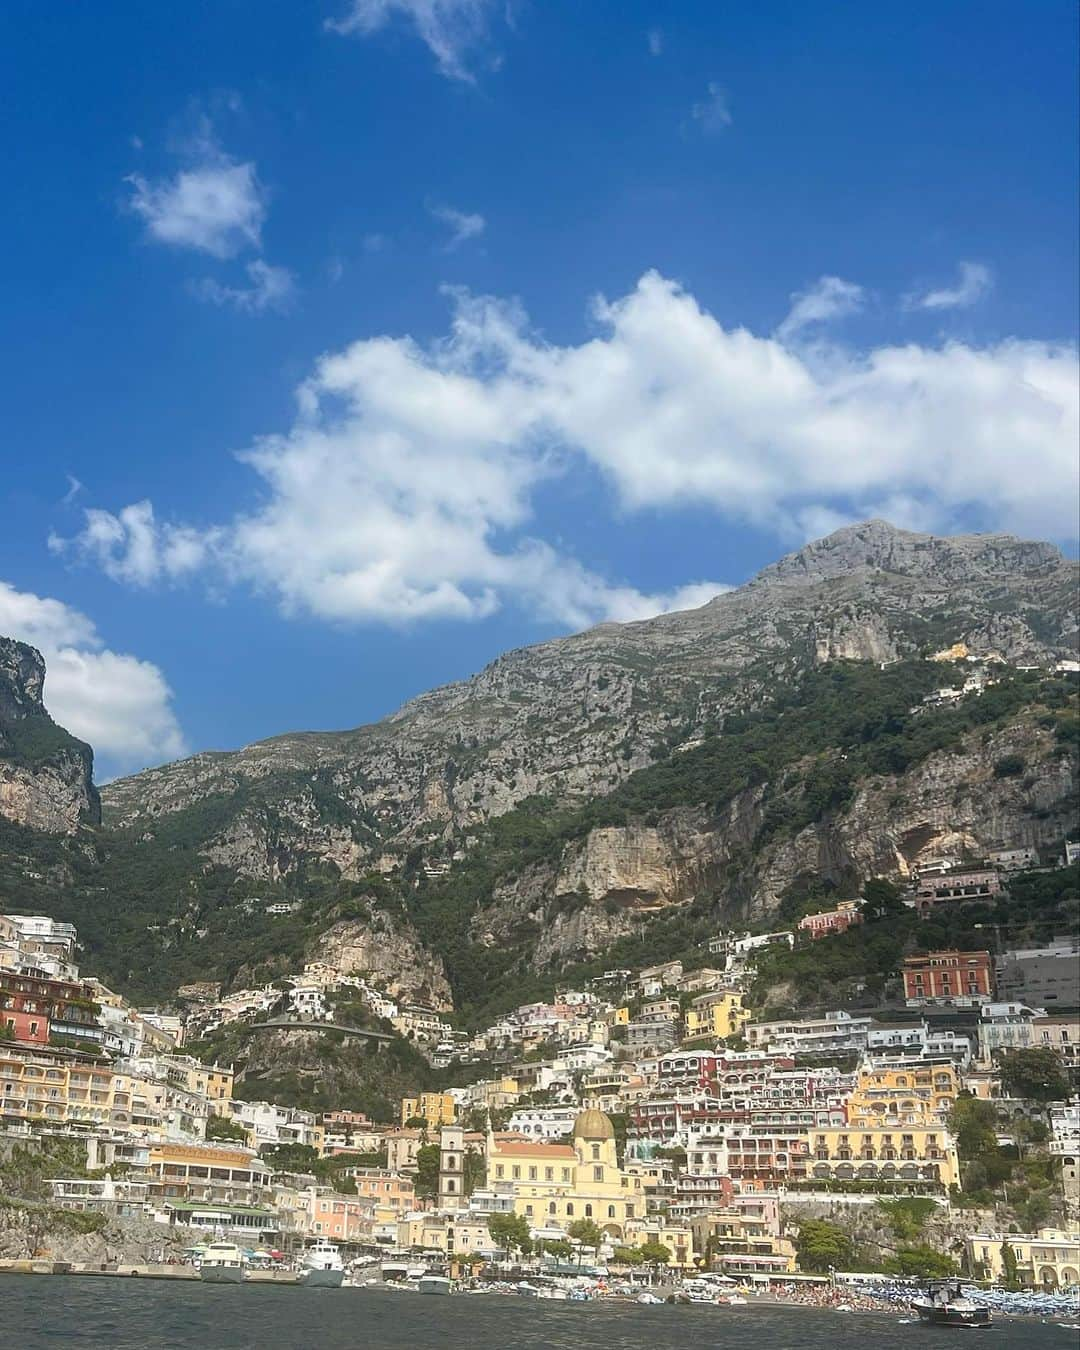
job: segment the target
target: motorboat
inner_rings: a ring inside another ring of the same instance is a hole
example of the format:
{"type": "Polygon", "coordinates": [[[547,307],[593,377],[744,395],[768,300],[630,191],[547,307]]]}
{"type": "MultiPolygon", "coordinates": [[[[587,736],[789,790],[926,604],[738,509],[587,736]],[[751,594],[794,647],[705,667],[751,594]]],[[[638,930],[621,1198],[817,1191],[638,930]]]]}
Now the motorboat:
{"type": "Polygon", "coordinates": [[[315,1288],[341,1288],[344,1279],[345,1269],[338,1246],[321,1236],[315,1243],[305,1249],[301,1259],[301,1275],[300,1282],[304,1287],[315,1288]]]}
{"type": "Polygon", "coordinates": [[[419,1279],[417,1287],[420,1294],[445,1296],[452,1292],[452,1280],[446,1276],[432,1273],[426,1273],[419,1279]]]}
{"type": "Polygon", "coordinates": [[[974,1328],[986,1328],[992,1326],[992,1318],[989,1308],[975,1302],[964,1294],[960,1279],[930,1281],[923,1295],[913,1301],[912,1308],[923,1322],[934,1325],[974,1328]]]}
{"type": "Polygon", "coordinates": [[[635,1297],[635,1302],[640,1305],[660,1305],[664,1303],[664,1300],[651,1292],[645,1291],[635,1297]]]}
{"type": "Polygon", "coordinates": [[[208,1244],[203,1253],[199,1267],[199,1277],[205,1282],[235,1284],[241,1283],[244,1277],[244,1256],[242,1250],[234,1244],[221,1241],[208,1244]]]}

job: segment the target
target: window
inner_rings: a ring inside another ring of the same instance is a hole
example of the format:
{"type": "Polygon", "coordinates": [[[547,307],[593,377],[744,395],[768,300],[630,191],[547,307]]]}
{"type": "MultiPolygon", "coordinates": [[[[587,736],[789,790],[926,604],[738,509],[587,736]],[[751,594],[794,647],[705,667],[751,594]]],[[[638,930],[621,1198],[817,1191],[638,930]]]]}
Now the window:
{"type": "Polygon", "coordinates": [[[519,1165],[512,1165],[512,1179],[517,1180],[521,1180],[521,1169],[519,1165]]]}
{"type": "Polygon", "coordinates": [[[591,1204],[586,1204],[584,1210],[585,1217],[591,1218],[593,1213],[593,1209],[591,1204]]]}
{"type": "Polygon", "coordinates": [[[616,1216],[616,1211],[614,1205],[608,1205],[608,1218],[613,1220],[616,1216]]]}
{"type": "Polygon", "coordinates": [[[592,1146],[592,1158],[594,1161],[600,1159],[600,1145],[595,1143],[592,1146]]]}
{"type": "Polygon", "coordinates": [[[545,1180],[551,1182],[554,1178],[554,1169],[550,1166],[545,1168],[545,1180]]]}
{"type": "Polygon", "coordinates": [[[571,1203],[567,1203],[566,1212],[568,1217],[572,1217],[575,1211],[574,1209],[574,1205],[571,1201],[571,1203]]]}
{"type": "Polygon", "coordinates": [[[531,1182],[537,1180],[538,1174],[538,1170],[536,1166],[530,1166],[528,1169],[528,1178],[531,1182]]]}
{"type": "Polygon", "coordinates": [[[602,1182],[604,1178],[604,1170],[602,1165],[593,1167],[593,1179],[598,1182],[602,1182]]]}
{"type": "Polygon", "coordinates": [[[561,1169],[562,1173],[562,1182],[568,1182],[571,1180],[571,1176],[570,1169],[565,1167],[561,1169]]]}
{"type": "Polygon", "coordinates": [[[504,1166],[505,1165],[499,1164],[496,1167],[496,1175],[497,1179],[503,1179],[505,1171],[504,1166]]]}

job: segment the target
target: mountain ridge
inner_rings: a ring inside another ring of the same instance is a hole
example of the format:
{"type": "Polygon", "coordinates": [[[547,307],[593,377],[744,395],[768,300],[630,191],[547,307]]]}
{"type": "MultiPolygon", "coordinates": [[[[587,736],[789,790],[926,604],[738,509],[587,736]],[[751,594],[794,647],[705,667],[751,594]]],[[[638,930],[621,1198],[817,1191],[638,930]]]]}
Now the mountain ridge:
{"type": "Polygon", "coordinates": [[[616,950],[638,931],[668,951],[723,923],[769,922],[806,882],[847,891],[879,873],[902,881],[934,849],[960,859],[1000,845],[1057,849],[1077,804],[1076,691],[1052,672],[1063,657],[1075,661],[1077,567],[1051,546],[1000,535],[941,540],[866,521],[801,549],[697,609],[594,630],[505,653],[471,678],[423,693],[380,722],[345,732],[288,734],[232,752],[209,752],[105,786],[106,819],[73,849],[47,842],[24,813],[14,834],[0,828],[0,886],[19,903],[78,923],[91,949],[108,954],[108,975],[157,999],[208,973],[228,984],[278,978],[328,950],[350,972],[359,964],[406,997],[473,1005],[490,994],[616,950]],[[926,660],[959,642],[973,662],[926,660]],[[979,688],[963,697],[960,687],[974,670],[979,688]],[[289,918],[273,918],[269,906],[285,899],[289,918]],[[960,696],[927,704],[941,686],[960,696]]]}

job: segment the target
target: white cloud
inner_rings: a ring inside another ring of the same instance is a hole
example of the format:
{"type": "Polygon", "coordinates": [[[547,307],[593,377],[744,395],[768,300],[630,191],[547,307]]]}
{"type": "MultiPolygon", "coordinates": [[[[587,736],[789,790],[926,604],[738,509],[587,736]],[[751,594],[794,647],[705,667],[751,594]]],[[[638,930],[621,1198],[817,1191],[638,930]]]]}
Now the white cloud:
{"type": "Polygon", "coordinates": [[[664,46],[664,42],[662,30],[658,28],[652,28],[647,34],[647,43],[650,54],[655,57],[660,56],[663,52],[664,46]]]}
{"type": "Polygon", "coordinates": [[[45,704],[57,722],[92,745],[107,773],[132,770],[182,755],[187,749],[171,704],[171,692],[160,669],[150,662],[106,649],[90,619],[60,601],[18,591],[0,580],[0,633],[38,647],[46,661],[45,704]]]}
{"type": "Polygon", "coordinates": [[[149,586],[163,579],[176,579],[201,567],[216,542],[216,531],[197,531],[188,527],[157,524],[151,502],[143,501],[124,507],[117,515],[97,507],[84,510],[84,527],[75,540],[69,541],[55,534],[49,535],[48,544],[53,553],[62,554],[74,552],[95,563],[113,580],[141,588],[149,586]]]}
{"type": "Polygon", "coordinates": [[[720,85],[714,82],[709,82],[707,97],[694,105],[691,112],[693,119],[700,123],[703,131],[709,134],[718,134],[731,125],[733,121],[726,93],[720,85]]]}
{"type": "MultiPolygon", "coordinates": [[[[204,278],[193,284],[192,289],[198,298],[220,306],[229,306],[247,313],[261,313],[271,310],[281,311],[289,307],[296,294],[295,279],[289,269],[270,265],[260,258],[245,265],[251,284],[246,287],[230,287],[210,278],[204,278]]],[[[333,280],[340,279],[341,264],[333,280]]]]}
{"type": "Polygon", "coordinates": [[[428,207],[430,214],[450,229],[450,237],[443,247],[446,252],[454,251],[464,242],[482,235],[486,228],[485,218],[477,213],[466,213],[446,204],[435,204],[428,207]]]}
{"type": "Polygon", "coordinates": [[[474,79],[466,61],[471,50],[483,43],[487,35],[489,16],[494,8],[494,0],[349,0],[348,12],[343,19],[326,21],[327,28],[345,35],[369,36],[389,24],[395,16],[400,16],[410,22],[434,56],[441,73],[451,79],[472,83],[474,79]]]}
{"type": "Polygon", "coordinates": [[[152,181],[136,173],[127,178],[133,189],[128,205],[145,223],[149,236],[159,242],[202,251],[220,258],[231,257],[245,247],[259,248],[266,203],[252,163],[235,163],[214,146],[200,143],[201,161],[166,179],[152,181]]]}
{"type": "Polygon", "coordinates": [[[864,292],[862,287],[834,276],[823,276],[809,288],[791,295],[792,304],[788,314],[777,329],[777,337],[782,341],[789,341],[808,326],[850,314],[859,309],[863,302],[864,292]]]}
{"type": "Polygon", "coordinates": [[[242,457],[259,478],[250,508],[228,521],[197,527],[157,522],[148,502],[114,513],[87,511],[84,531],[69,544],[121,581],[143,585],[202,572],[218,582],[244,583],[276,596],[284,610],[338,622],[480,618],[507,602],[570,627],[693,603],[721,588],[712,582],[673,596],[648,596],[592,573],[533,533],[532,502],[540,483],[597,469],[622,514],[707,508],[723,521],[744,521],[789,537],[880,512],[912,526],[1006,528],[1064,540],[1076,536],[1078,411],[1076,352],[1071,346],[1013,339],[982,348],[964,344],[883,346],[860,352],[819,343],[805,350],[741,328],[725,328],[672,281],[649,272],[625,298],[594,304],[595,335],[578,345],[556,346],[539,339],[516,307],[459,293],[450,335],[426,348],[408,338],[370,337],[322,359],[298,393],[298,416],[289,431],[260,441],[242,457]]]}
{"type": "Polygon", "coordinates": [[[913,294],[905,298],[905,307],[935,310],[970,307],[979,301],[992,287],[993,279],[989,268],[980,263],[963,261],[959,265],[959,276],[955,286],[931,290],[922,294],[913,294]]]}
{"type": "Polygon", "coordinates": [[[76,477],[69,473],[66,476],[68,488],[61,500],[61,504],[66,505],[71,503],[79,493],[84,490],[84,484],[76,477]]]}

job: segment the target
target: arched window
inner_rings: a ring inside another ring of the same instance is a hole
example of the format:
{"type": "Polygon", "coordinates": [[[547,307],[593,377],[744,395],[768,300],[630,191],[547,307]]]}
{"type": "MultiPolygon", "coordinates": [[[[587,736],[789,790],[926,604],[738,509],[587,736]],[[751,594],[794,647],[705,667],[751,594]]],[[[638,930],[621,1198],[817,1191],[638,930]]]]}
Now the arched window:
{"type": "Polygon", "coordinates": [[[612,1219],[616,1217],[616,1211],[614,1205],[608,1205],[608,1217],[612,1219]]]}
{"type": "Polygon", "coordinates": [[[446,1188],[449,1193],[455,1193],[456,1182],[452,1179],[448,1179],[446,1184],[446,1188]]]}
{"type": "Polygon", "coordinates": [[[573,1203],[567,1203],[566,1212],[568,1217],[572,1217],[574,1214],[574,1207],[573,1203]]]}
{"type": "Polygon", "coordinates": [[[557,1206],[555,1201],[550,1201],[548,1207],[548,1213],[551,1215],[555,1215],[557,1212],[557,1206]]]}
{"type": "Polygon", "coordinates": [[[591,1218],[593,1214],[593,1209],[591,1204],[586,1204],[584,1211],[585,1217],[591,1218]]]}

